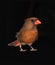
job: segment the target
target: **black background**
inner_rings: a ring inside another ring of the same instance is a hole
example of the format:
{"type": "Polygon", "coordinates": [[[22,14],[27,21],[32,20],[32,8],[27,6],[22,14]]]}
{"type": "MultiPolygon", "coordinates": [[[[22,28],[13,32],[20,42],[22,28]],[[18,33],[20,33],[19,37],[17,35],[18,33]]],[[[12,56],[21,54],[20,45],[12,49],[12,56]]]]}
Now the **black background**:
{"type": "MultiPolygon", "coordinates": [[[[54,45],[55,45],[54,42],[55,38],[54,40],[55,36],[54,34],[55,32],[55,5],[54,1],[35,1],[35,5],[33,11],[33,16],[38,17],[42,23],[39,27],[38,25],[39,35],[39,40],[34,42],[33,46],[35,47],[33,48],[38,48],[38,51],[36,52],[29,52],[31,51],[23,52],[19,52],[19,47],[8,47],[8,43],[10,43],[10,42],[15,40],[16,39],[15,36],[17,31],[19,31],[24,23],[24,19],[27,18],[28,9],[30,5],[30,1],[28,0],[20,0],[12,1],[8,0],[10,1],[2,1],[1,3],[1,7],[0,11],[1,10],[0,14],[1,12],[0,27],[0,42],[1,40],[0,45],[0,55],[1,53],[0,57],[1,56],[0,58],[2,62],[3,63],[10,64],[8,63],[13,64],[19,64],[19,65],[23,64],[27,65],[25,64],[34,64],[34,65],[39,63],[40,64],[44,64],[42,63],[47,64],[54,64],[54,55],[55,55],[54,51],[55,53],[54,48],[55,50],[54,45]]],[[[28,46],[24,46],[23,48],[28,49],[30,48],[28,46]]]]}

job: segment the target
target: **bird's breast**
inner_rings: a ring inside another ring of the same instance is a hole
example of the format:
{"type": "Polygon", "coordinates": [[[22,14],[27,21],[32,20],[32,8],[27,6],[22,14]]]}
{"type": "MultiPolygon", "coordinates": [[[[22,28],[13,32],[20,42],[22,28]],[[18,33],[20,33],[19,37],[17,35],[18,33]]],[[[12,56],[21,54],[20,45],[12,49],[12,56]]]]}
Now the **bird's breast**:
{"type": "Polygon", "coordinates": [[[38,31],[36,30],[25,30],[20,33],[20,37],[19,37],[21,42],[30,43],[34,42],[36,38],[38,35],[38,31]]]}

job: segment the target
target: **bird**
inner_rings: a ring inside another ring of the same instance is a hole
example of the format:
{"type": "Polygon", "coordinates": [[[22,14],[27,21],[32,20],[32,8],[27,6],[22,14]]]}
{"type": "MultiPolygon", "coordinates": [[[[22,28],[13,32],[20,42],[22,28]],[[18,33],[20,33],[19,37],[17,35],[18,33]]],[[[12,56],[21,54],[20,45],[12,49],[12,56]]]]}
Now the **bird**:
{"type": "Polygon", "coordinates": [[[28,51],[24,49],[23,50],[22,45],[27,45],[31,48],[30,51],[37,51],[37,49],[34,49],[32,46],[32,45],[35,41],[39,39],[38,31],[37,26],[41,24],[41,22],[38,18],[34,17],[31,17],[24,19],[25,22],[20,30],[16,33],[15,38],[16,36],[16,40],[8,44],[8,46],[12,46],[16,47],[19,46],[21,52],[26,51],[28,51]]]}

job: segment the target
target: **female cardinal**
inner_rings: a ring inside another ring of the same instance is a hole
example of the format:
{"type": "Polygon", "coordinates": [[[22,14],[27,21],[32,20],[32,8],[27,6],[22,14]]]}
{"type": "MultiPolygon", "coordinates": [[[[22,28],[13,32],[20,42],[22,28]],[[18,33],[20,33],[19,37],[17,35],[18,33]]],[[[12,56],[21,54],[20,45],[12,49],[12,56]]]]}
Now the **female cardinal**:
{"type": "Polygon", "coordinates": [[[25,19],[25,22],[23,26],[20,30],[21,31],[17,32],[16,36],[17,40],[15,40],[15,41],[8,44],[8,46],[16,46],[14,47],[19,46],[20,47],[20,51],[27,51],[22,49],[22,45],[29,45],[31,47],[30,51],[36,51],[38,49],[34,49],[31,45],[35,42],[33,41],[38,40],[38,31],[36,25],[42,24],[41,23],[39,19],[34,17],[30,17],[30,18],[25,19]]]}

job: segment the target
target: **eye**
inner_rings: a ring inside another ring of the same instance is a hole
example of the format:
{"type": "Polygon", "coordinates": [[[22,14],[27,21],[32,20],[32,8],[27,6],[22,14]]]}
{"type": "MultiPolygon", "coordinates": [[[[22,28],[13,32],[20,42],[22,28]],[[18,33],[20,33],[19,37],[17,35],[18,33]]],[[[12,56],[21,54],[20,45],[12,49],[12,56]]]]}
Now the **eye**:
{"type": "Polygon", "coordinates": [[[34,22],[33,18],[31,21],[34,22]]]}

